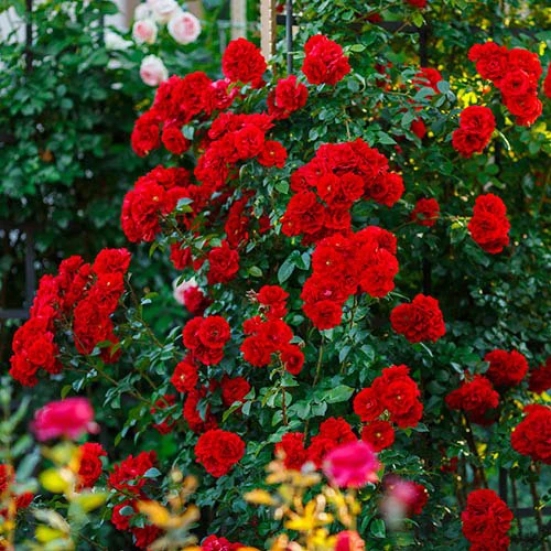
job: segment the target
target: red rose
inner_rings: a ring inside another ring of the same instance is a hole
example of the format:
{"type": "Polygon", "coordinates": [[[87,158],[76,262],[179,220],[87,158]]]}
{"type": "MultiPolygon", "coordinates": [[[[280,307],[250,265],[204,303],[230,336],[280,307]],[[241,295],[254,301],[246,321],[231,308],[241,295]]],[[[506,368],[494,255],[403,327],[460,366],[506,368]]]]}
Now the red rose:
{"type": "Polygon", "coordinates": [[[267,68],[266,62],[263,57],[258,47],[243,38],[230,41],[222,57],[222,72],[232,82],[250,83],[257,88],[262,82],[262,76],[267,68]]]}
{"type": "Polygon", "coordinates": [[[529,377],[529,390],[535,393],[541,394],[541,393],[545,392],[551,388],[551,357],[549,357],[545,364],[536,369],[532,370],[529,377]]]}
{"type": "Polygon", "coordinates": [[[84,488],[92,488],[102,473],[103,466],[100,457],[108,455],[99,443],[86,443],[79,448],[80,460],[79,469],[77,475],[77,490],[80,491],[84,488]]]}
{"type": "Polygon", "coordinates": [[[320,34],[310,38],[305,44],[304,49],[306,55],[303,63],[302,70],[310,84],[326,84],[335,85],[351,70],[348,59],[343,53],[342,47],[335,42],[320,34]]]}
{"type": "Polygon", "coordinates": [[[507,48],[498,45],[493,42],[488,42],[484,44],[475,44],[469,51],[468,56],[469,60],[474,61],[476,65],[476,70],[483,78],[491,80],[495,83],[499,82],[502,77],[506,74],[508,66],[508,53],[507,48]]]}
{"type": "Polygon", "coordinates": [[[261,166],[283,168],[287,157],[287,152],[283,145],[277,141],[269,140],[264,143],[263,149],[258,154],[257,160],[261,166]]]}
{"type": "Polygon", "coordinates": [[[183,411],[183,416],[191,430],[196,433],[200,433],[212,429],[216,429],[218,425],[215,417],[210,410],[210,406],[207,405],[206,409],[203,415],[200,414],[198,410],[199,401],[204,398],[206,394],[206,390],[204,388],[199,390],[193,389],[189,392],[184,404],[183,411]]]}
{"type": "Polygon", "coordinates": [[[252,336],[245,338],[240,348],[245,361],[256,367],[263,367],[268,366],[271,362],[271,356],[274,351],[271,342],[266,339],[266,338],[258,336],[252,336]]]}
{"type": "Polygon", "coordinates": [[[276,455],[283,457],[284,464],[287,469],[290,469],[300,471],[307,458],[306,451],[304,445],[304,434],[299,432],[290,433],[284,434],[280,443],[276,444],[275,449],[276,455]]]}
{"type": "Polygon", "coordinates": [[[448,394],[445,399],[446,404],[452,409],[460,410],[464,411],[473,422],[484,425],[491,424],[494,420],[489,414],[493,409],[497,408],[499,401],[499,395],[494,389],[490,381],[485,377],[481,375],[475,375],[472,379],[464,381],[461,386],[448,394]]]}
{"type": "Polygon", "coordinates": [[[280,358],[283,365],[286,370],[293,375],[298,375],[302,369],[305,359],[304,354],[298,345],[292,344],[287,344],[282,347],[281,352],[280,358]]]}
{"type": "Polygon", "coordinates": [[[214,429],[206,432],[200,436],[195,447],[196,461],[202,465],[212,475],[217,478],[227,474],[231,469],[243,456],[245,452],[245,442],[236,434],[219,429],[214,429]]]}
{"type": "Polygon", "coordinates": [[[369,421],[373,421],[378,418],[380,414],[384,412],[384,407],[378,396],[372,388],[365,388],[356,395],[353,401],[353,410],[360,418],[360,420],[364,422],[369,421]]]}
{"type": "Polygon", "coordinates": [[[489,108],[481,106],[469,106],[463,110],[460,116],[459,127],[452,135],[452,146],[463,156],[468,158],[474,153],[480,153],[489,144],[491,137],[496,125],[494,116],[492,112],[489,108]]]}
{"type": "Polygon", "coordinates": [[[375,452],[379,452],[389,447],[394,443],[395,437],[395,432],[390,422],[382,420],[375,420],[364,426],[361,433],[361,439],[371,445],[371,446],[375,452]]]}
{"type": "Polygon", "coordinates": [[[197,368],[190,355],[176,365],[174,372],[171,378],[171,382],[176,389],[180,392],[183,393],[192,391],[196,387],[198,380],[198,373],[197,368]]]}
{"type": "Polygon", "coordinates": [[[463,534],[470,543],[482,549],[491,549],[495,551],[506,551],[509,546],[509,539],[507,535],[514,517],[512,513],[506,505],[493,490],[482,489],[473,491],[468,495],[466,507],[461,516],[463,534]]]}
{"type": "Polygon", "coordinates": [[[524,409],[526,416],[513,431],[511,435],[511,445],[518,453],[529,456],[535,461],[540,461],[551,466],[551,408],[542,405],[536,404],[527,406],[524,409]]]}
{"type": "Polygon", "coordinates": [[[317,329],[321,330],[330,329],[337,326],[341,323],[343,311],[341,305],[329,300],[324,300],[313,303],[305,303],[303,307],[304,312],[312,322],[317,329]]]}
{"type": "Polygon", "coordinates": [[[501,199],[493,194],[490,193],[477,197],[473,211],[473,216],[468,225],[469,231],[473,239],[482,249],[491,254],[495,254],[500,253],[509,242],[509,238],[508,233],[510,228],[510,224],[506,216],[506,207],[501,199]]]}
{"type": "Polygon", "coordinates": [[[541,114],[543,109],[542,103],[535,94],[524,94],[526,95],[514,96],[509,96],[504,99],[505,106],[515,117],[515,121],[518,125],[525,126],[531,126],[541,114]]]}
{"type": "Polygon", "coordinates": [[[148,479],[142,476],[152,467],[156,461],[156,453],[153,451],[145,452],[145,451],[134,457],[130,455],[120,463],[114,466],[113,470],[108,479],[108,486],[124,493],[138,496],[141,490],[146,483],[148,479]]]}
{"type": "Polygon", "coordinates": [[[306,103],[308,96],[308,91],[305,85],[298,82],[296,76],[293,75],[279,80],[276,85],[275,89],[268,98],[269,113],[277,119],[281,119],[288,118],[294,112],[302,108],[306,103]]]}
{"type": "Polygon", "coordinates": [[[434,297],[418,294],[410,304],[404,304],[396,306],[392,311],[390,315],[390,319],[392,327],[396,332],[403,335],[409,342],[414,343],[429,340],[435,342],[446,333],[442,312],[440,310],[438,302],[434,297]]]}
{"type": "Polygon", "coordinates": [[[265,285],[257,293],[256,298],[263,307],[262,309],[265,315],[270,319],[274,319],[283,318],[287,313],[286,301],[289,296],[289,294],[277,285],[265,285]]]}
{"type": "Polygon", "coordinates": [[[248,381],[242,377],[229,378],[226,374],[221,380],[222,396],[222,400],[225,406],[229,407],[236,402],[243,402],[251,387],[248,381]]]}
{"type": "Polygon", "coordinates": [[[223,348],[230,338],[230,327],[227,321],[223,317],[214,315],[203,318],[198,318],[202,321],[198,328],[197,333],[198,340],[205,346],[209,348],[223,348]]]}
{"type": "Polygon", "coordinates": [[[236,275],[239,269],[239,253],[235,250],[230,248],[227,241],[223,241],[221,246],[211,250],[208,255],[209,267],[209,271],[207,275],[207,280],[210,285],[217,283],[226,283],[232,280],[236,275]]]}
{"type": "Polygon", "coordinates": [[[485,375],[496,387],[511,387],[519,384],[527,373],[529,368],[527,360],[523,355],[516,351],[507,352],[507,351],[498,349],[490,352],[485,355],[484,360],[490,364],[489,368],[485,375]]]}
{"type": "Polygon", "coordinates": [[[440,208],[438,202],[433,198],[423,198],[418,200],[409,218],[414,222],[422,226],[431,227],[435,225],[440,213],[440,208]]]}
{"type": "Polygon", "coordinates": [[[145,156],[151,151],[161,146],[160,133],[160,121],[157,113],[153,110],[149,110],[143,114],[136,120],[131,136],[131,142],[132,148],[137,155],[141,157],[145,156]]]}
{"type": "Polygon", "coordinates": [[[175,155],[180,155],[187,151],[191,147],[191,142],[185,138],[180,128],[176,125],[173,124],[164,126],[161,139],[163,144],[167,150],[175,155]]]}
{"type": "MultiPolygon", "coordinates": [[[[339,532],[336,536],[336,540],[335,544],[334,551],[365,551],[365,542],[359,535],[356,531],[347,530],[339,532]]],[[[423,1],[427,0],[420,0],[423,1]]]]}

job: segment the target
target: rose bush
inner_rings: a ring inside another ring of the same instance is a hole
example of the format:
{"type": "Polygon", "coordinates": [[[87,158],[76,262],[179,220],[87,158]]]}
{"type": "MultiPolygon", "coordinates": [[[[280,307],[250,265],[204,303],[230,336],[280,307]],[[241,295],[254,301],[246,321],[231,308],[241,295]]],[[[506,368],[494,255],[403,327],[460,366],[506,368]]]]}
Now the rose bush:
{"type": "MultiPolygon", "coordinates": [[[[277,452],[285,468],[307,474],[324,467],[333,480],[372,481],[356,494],[363,507],[356,523],[330,541],[339,548],[364,539],[370,549],[407,548],[506,549],[509,541],[539,549],[547,545],[540,507],[548,478],[550,409],[545,403],[549,382],[550,297],[545,273],[550,264],[548,222],[549,102],[541,91],[541,67],[548,65],[548,52],[536,53],[548,37],[538,31],[538,6],[524,22],[535,34],[510,33],[490,5],[458,2],[415,3],[390,0],[381,8],[366,9],[365,3],[303,2],[292,76],[284,74],[282,54],[266,63],[255,44],[241,39],[230,44],[221,61],[222,79],[196,71],[163,80],[137,120],[130,140],[136,155],[165,161],[139,178],[122,200],[121,227],[130,243],[145,243],[172,260],[172,273],[157,277],[170,294],[174,275],[183,305],[162,333],[150,327],[148,309],[155,306],[156,293],[141,294],[132,284],[136,271],[126,250],[103,250],[91,264],[77,258],[65,260],[57,275],[42,279],[29,322],[17,332],[10,373],[25,385],[41,385],[43,376],[59,380],[63,396],[88,389],[105,415],[102,427],[114,440],[105,446],[110,466],[98,486],[111,489],[105,516],[141,549],[171,535],[171,523],[153,510],[170,483],[160,477],[174,465],[203,479],[195,500],[205,520],[198,529],[205,549],[232,541],[260,547],[275,538],[275,549],[285,548],[278,524],[265,511],[249,508],[239,496],[262,485],[264,468],[277,452]],[[358,473],[336,453],[342,446],[369,451],[370,473],[358,473]],[[431,24],[430,55],[421,61],[412,29],[426,18],[431,24]],[[500,468],[510,470],[512,501],[508,506],[494,493],[500,468]],[[511,519],[510,509],[533,506],[532,536],[511,519]],[[49,348],[46,359],[32,346],[37,340],[49,348]],[[492,20],[494,35],[474,24],[492,20]],[[451,30],[454,41],[439,40],[451,30]],[[390,24],[398,19],[411,27],[390,24]]],[[[291,531],[330,523],[315,503],[284,526],[291,531]]],[[[95,521],[86,526],[86,537],[97,543],[97,525],[95,521]]]]}

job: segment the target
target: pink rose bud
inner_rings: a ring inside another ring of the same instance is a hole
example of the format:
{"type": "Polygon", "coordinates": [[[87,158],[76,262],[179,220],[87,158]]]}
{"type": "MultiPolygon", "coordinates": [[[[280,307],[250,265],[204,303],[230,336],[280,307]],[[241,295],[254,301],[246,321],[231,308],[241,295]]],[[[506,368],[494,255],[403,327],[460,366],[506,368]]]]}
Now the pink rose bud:
{"type": "Polygon", "coordinates": [[[153,13],[154,17],[158,22],[165,23],[169,21],[170,19],[179,9],[178,3],[174,0],[147,0],[147,4],[151,9],[153,13]]]}
{"type": "Polygon", "coordinates": [[[100,429],[94,421],[94,411],[88,399],[76,397],[54,402],[51,402],[36,412],[31,427],[38,441],[42,441],[59,437],[66,437],[70,439],[76,439],[86,432],[95,433],[100,429]]]}
{"type": "Polygon", "coordinates": [[[339,532],[336,537],[336,542],[335,546],[334,551],[365,551],[365,542],[359,535],[356,531],[347,530],[339,532]]]}
{"type": "Polygon", "coordinates": [[[145,84],[149,86],[158,86],[165,80],[168,78],[168,72],[162,61],[158,56],[150,55],[144,58],[140,67],[140,76],[145,84]]]}
{"type": "Polygon", "coordinates": [[[376,455],[368,444],[362,441],[358,441],[339,446],[331,451],[325,456],[323,466],[323,471],[332,484],[341,487],[361,488],[370,482],[374,483],[378,481],[377,471],[381,467],[376,455]]]}
{"type": "Polygon", "coordinates": [[[167,27],[169,34],[173,37],[175,41],[181,44],[188,44],[196,41],[201,31],[201,23],[192,13],[180,11],[173,15],[168,23],[167,27]]]}
{"type": "Polygon", "coordinates": [[[143,43],[152,44],[155,42],[157,35],[157,27],[155,23],[152,19],[144,19],[135,22],[132,29],[132,33],[133,37],[137,43],[143,43]]]}

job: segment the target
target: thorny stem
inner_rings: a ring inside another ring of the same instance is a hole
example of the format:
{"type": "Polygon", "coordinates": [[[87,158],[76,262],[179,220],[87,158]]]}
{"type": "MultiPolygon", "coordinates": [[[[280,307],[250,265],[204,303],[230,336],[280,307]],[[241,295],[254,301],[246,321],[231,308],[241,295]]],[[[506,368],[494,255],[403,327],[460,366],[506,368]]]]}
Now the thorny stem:
{"type": "Polygon", "coordinates": [[[466,415],[464,415],[465,423],[465,429],[466,439],[470,449],[477,461],[476,469],[478,472],[482,480],[484,488],[488,488],[488,483],[482,460],[478,452],[474,438],[472,428],[469,420],[466,415]]]}
{"type": "Polygon", "coordinates": [[[322,341],[319,348],[318,358],[316,367],[316,371],[314,380],[313,384],[314,388],[316,386],[320,376],[321,372],[321,367],[323,358],[324,348],[324,343],[323,338],[322,336],[322,341]]]}
{"type": "MultiPolygon", "coordinates": [[[[511,480],[512,493],[513,499],[513,504],[516,512],[519,508],[518,496],[517,491],[516,481],[513,477],[511,480]]],[[[519,536],[522,540],[522,524],[520,515],[517,514],[516,517],[518,528],[519,536]]]]}
{"type": "MultiPolygon", "coordinates": [[[[536,485],[533,476],[529,480],[530,492],[532,496],[534,513],[535,518],[539,533],[541,538],[542,544],[542,551],[549,551],[549,545],[546,537],[544,537],[544,529],[541,508],[540,500],[536,485]]],[[[536,465],[532,462],[530,469],[532,473],[537,474],[536,469],[536,465]]]]}

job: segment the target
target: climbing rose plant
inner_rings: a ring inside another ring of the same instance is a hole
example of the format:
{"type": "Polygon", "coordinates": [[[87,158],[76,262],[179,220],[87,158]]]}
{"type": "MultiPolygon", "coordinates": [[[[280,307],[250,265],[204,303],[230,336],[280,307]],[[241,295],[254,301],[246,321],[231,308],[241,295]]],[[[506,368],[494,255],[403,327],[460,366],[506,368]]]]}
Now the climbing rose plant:
{"type": "MultiPolygon", "coordinates": [[[[125,193],[120,218],[122,230],[131,244],[149,244],[151,259],[170,258],[173,273],[159,273],[160,290],[134,288],[139,269],[127,249],[103,249],[91,263],[77,256],[63,260],[57,273],[42,278],[28,321],[15,333],[10,375],[21,384],[39,389],[47,377],[61,384],[63,397],[86,390],[104,413],[100,435],[113,437],[93,452],[88,447],[77,453],[76,488],[94,485],[109,493],[102,518],[86,524],[87,538],[97,542],[101,530],[143,549],[162,549],[184,525],[184,496],[170,492],[184,479],[172,467],[201,479],[194,500],[206,522],[198,527],[203,550],[247,546],[283,548],[298,530],[303,547],[352,548],[388,549],[415,546],[507,550],[510,540],[523,538],[512,512],[521,502],[507,503],[494,492],[499,469],[510,469],[515,487],[527,484],[534,502],[536,538],[544,538],[537,479],[549,477],[551,411],[545,400],[551,385],[549,327],[540,322],[549,314],[549,290],[538,282],[550,260],[540,223],[548,217],[542,158],[551,153],[543,117],[550,108],[542,68],[548,61],[533,43],[523,47],[509,36],[493,41],[480,28],[455,52],[436,45],[434,59],[424,67],[400,29],[393,33],[380,22],[396,13],[415,23],[447,24],[461,2],[437,3],[423,13],[424,2],[392,2],[382,11],[315,1],[306,4],[290,75],[284,74],[281,55],[267,62],[256,45],[242,38],[231,42],[222,57],[220,79],[197,71],[164,79],[137,119],[130,140],[136,156],[162,159],[125,193]],[[326,488],[300,510],[285,508],[285,497],[319,483],[323,471],[333,486],[355,488],[351,498],[326,488]],[[162,335],[151,326],[173,291],[179,308],[162,335]],[[337,534],[320,504],[323,500],[350,505],[337,534]],[[265,468],[276,457],[267,482],[288,485],[279,499],[261,492],[265,468]],[[275,507],[288,535],[266,510],[248,506],[241,497],[246,492],[254,503],[275,507]]],[[[3,494],[12,499],[10,465],[3,494]]],[[[68,500],[79,499],[62,487],[68,500]]]]}

